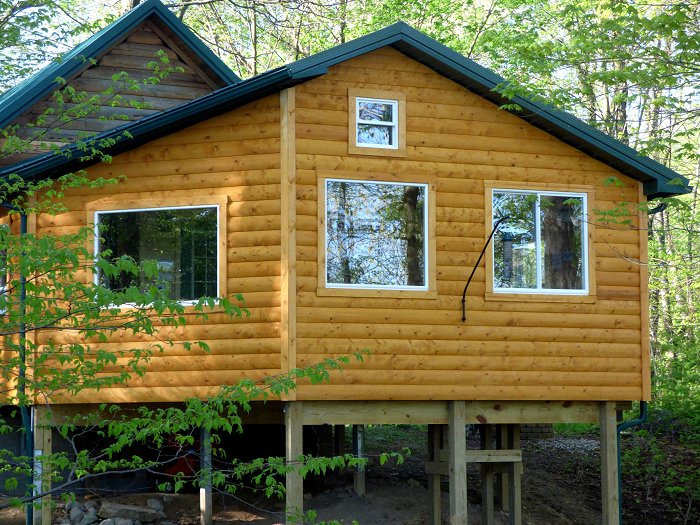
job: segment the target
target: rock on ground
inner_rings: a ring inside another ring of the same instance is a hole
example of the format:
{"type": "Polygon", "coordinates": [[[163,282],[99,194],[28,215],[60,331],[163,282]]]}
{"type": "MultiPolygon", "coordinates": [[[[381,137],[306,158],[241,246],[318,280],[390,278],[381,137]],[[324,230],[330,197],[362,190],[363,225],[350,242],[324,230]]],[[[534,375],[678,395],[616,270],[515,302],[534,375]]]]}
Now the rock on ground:
{"type": "Polygon", "coordinates": [[[127,505],[104,501],[98,514],[102,518],[114,518],[118,517],[125,518],[135,521],[146,522],[154,522],[163,519],[167,517],[164,512],[155,510],[151,508],[131,505],[127,505]]]}

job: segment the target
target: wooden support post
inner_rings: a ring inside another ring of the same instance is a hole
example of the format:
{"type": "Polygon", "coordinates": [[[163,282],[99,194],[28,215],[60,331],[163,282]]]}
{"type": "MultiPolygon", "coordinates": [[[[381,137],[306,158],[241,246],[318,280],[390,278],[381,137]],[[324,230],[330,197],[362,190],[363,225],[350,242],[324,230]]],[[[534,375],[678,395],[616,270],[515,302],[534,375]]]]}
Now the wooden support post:
{"type": "Polygon", "coordinates": [[[482,525],[494,525],[495,521],[494,508],[494,472],[491,464],[487,463],[483,463],[480,465],[481,473],[481,479],[482,513],[482,525]]]}
{"type": "MultiPolygon", "coordinates": [[[[481,463],[480,468],[481,477],[482,517],[482,525],[493,525],[495,520],[494,509],[494,471],[491,464],[487,463],[481,463]]],[[[482,425],[480,434],[481,440],[481,450],[493,450],[493,427],[490,425],[482,425]]]]}
{"type": "MultiPolygon", "coordinates": [[[[428,490],[431,501],[430,506],[430,519],[429,523],[433,525],[442,525],[441,506],[441,475],[437,472],[428,474],[428,490]]],[[[429,463],[436,463],[440,461],[440,452],[442,448],[442,434],[440,425],[428,425],[428,452],[427,457],[429,463]]]]}
{"type": "MultiPolygon", "coordinates": [[[[503,511],[507,508],[509,500],[509,484],[508,475],[505,471],[497,475],[497,488],[496,493],[498,502],[503,511]]],[[[496,425],[496,449],[511,449],[510,429],[510,425],[504,424],[496,425]]]]}
{"type": "MultiPolygon", "coordinates": [[[[520,424],[502,424],[497,426],[497,432],[496,434],[497,440],[496,449],[520,450],[521,446],[520,439],[520,424]]],[[[511,484],[508,478],[508,472],[503,472],[497,475],[497,491],[496,489],[497,500],[503,510],[508,507],[510,499],[510,494],[509,492],[511,484]]],[[[519,472],[522,476],[523,470],[523,464],[519,463],[519,472]]]]}
{"type": "Polygon", "coordinates": [[[205,428],[201,428],[200,435],[200,525],[212,525],[213,522],[212,517],[213,513],[212,506],[212,463],[211,434],[209,430],[205,428]]]}
{"type": "Polygon", "coordinates": [[[619,525],[619,497],[617,451],[618,446],[617,439],[616,416],[616,402],[601,402],[600,407],[600,432],[602,509],[602,525],[619,525]]]}
{"type": "Polygon", "coordinates": [[[286,474],[286,524],[298,523],[300,515],[303,513],[303,480],[297,468],[298,459],[303,453],[303,411],[302,402],[298,401],[291,401],[286,403],[285,412],[286,456],[286,461],[295,468],[286,474]]]}
{"type": "Polygon", "coordinates": [[[334,425],[333,429],[334,439],[334,455],[341,456],[345,454],[345,425],[334,425]]]}
{"type": "Polygon", "coordinates": [[[464,401],[450,401],[448,405],[448,431],[449,453],[449,479],[450,525],[467,525],[467,484],[466,461],[466,438],[465,434],[466,416],[466,409],[464,401]]]}
{"type": "Polygon", "coordinates": [[[522,463],[509,463],[508,468],[509,493],[508,506],[509,516],[508,525],[521,525],[521,470],[522,463]]]}
{"type": "MultiPolygon", "coordinates": [[[[52,429],[49,423],[47,411],[45,407],[35,407],[34,427],[33,431],[34,437],[34,456],[38,459],[35,463],[34,472],[35,493],[43,493],[51,490],[51,467],[50,463],[46,458],[52,454],[52,429]]],[[[33,523],[36,525],[51,525],[51,496],[46,496],[41,499],[41,505],[40,509],[35,509],[33,515],[33,523]]]]}
{"type": "MultiPolygon", "coordinates": [[[[353,425],[353,431],[352,435],[353,445],[353,454],[359,458],[363,458],[364,450],[364,425],[353,425]]],[[[357,466],[354,476],[354,491],[358,497],[364,498],[366,491],[366,480],[365,465],[361,464],[357,466]]]]}

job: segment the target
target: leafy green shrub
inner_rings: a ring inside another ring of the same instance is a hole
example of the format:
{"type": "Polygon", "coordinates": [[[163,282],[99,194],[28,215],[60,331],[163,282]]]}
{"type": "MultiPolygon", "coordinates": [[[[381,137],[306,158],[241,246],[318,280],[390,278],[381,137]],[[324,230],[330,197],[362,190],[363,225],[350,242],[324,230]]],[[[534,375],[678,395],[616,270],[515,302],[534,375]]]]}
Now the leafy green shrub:
{"type": "Polygon", "coordinates": [[[700,470],[698,466],[699,457],[698,450],[676,443],[663,436],[656,436],[647,430],[641,430],[624,436],[622,463],[624,494],[634,498],[634,505],[624,505],[629,508],[642,506],[647,507],[646,503],[652,503],[661,515],[669,517],[668,523],[694,523],[700,512],[700,470]]]}

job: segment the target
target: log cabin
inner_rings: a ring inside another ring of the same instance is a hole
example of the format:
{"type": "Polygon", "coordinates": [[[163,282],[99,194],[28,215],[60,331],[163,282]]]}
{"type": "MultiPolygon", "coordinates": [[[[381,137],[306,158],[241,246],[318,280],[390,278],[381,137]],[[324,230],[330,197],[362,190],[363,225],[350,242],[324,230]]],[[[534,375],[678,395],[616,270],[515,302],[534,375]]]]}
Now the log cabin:
{"type": "MultiPolygon", "coordinates": [[[[185,301],[204,294],[243,294],[252,316],[245,320],[215,319],[171,332],[174,340],[206,340],[210,353],[168,351],[152,359],[147,374],[124,385],[54,401],[56,410],[77,410],[96,403],[171,403],[215,393],[219,387],[246,378],[259,379],[365,349],[371,352],[362,363],[353,363],[324,385],[299,384],[270,415],[286,425],[286,457],[297,458],[302,449],[302,428],[307,425],[355,425],[360,440],[362,424],[428,424],[428,473],[433,523],[440,523],[440,477],[449,477],[449,523],[467,524],[466,466],[469,461],[482,464],[483,523],[493,523],[493,473],[504,473],[510,523],[520,523],[519,424],[592,422],[601,424],[602,523],[618,524],[616,409],[651,397],[648,315],[646,214],[638,204],[687,191],[688,180],[568,114],[521,96],[508,100],[498,93],[504,79],[403,23],[241,81],[156,0],[148,0],[81,46],[74,56],[90,56],[90,61],[64,61],[1,97],[2,126],[30,121],[57,88],[56,75],[80,89],[100,89],[102,79],[125,67],[139,79],[157,48],[162,48],[180,70],[145,94],[148,109],[134,110],[128,122],[78,121],[74,126],[110,140],[111,164],[85,162],[68,129],[48,138],[64,145],[60,156],[37,148],[31,155],[6,161],[0,176],[54,177],[83,168],[93,177],[125,177],[117,187],[69,190],[64,214],[31,218],[30,227],[39,235],[69,232],[86,225],[96,225],[96,249],[111,248],[141,260],[157,257],[169,279],[172,297],[185,301]],[[484,425],[483,450],[466,450],[465,424],[484,425]],[[156,222],[196,223],[196,237],[155,229],[156,222]],[[633,203],[626,227],[602,219],[622,203],[633,203]],[[109,240],[98,233],[102,224],[116,234],[109,240]],[[490,450],[494,424],[500,450],[490,450]]],[[[303,486],[298,474],[287,477],[287,509],[303,508],[303,486]]]]}

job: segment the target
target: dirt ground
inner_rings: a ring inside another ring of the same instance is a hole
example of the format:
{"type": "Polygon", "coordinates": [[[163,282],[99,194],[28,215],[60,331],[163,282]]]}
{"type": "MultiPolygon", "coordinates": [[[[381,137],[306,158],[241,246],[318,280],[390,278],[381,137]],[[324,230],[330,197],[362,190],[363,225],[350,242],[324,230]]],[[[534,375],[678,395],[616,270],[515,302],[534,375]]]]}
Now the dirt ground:
{"type": "MultiPolygon", "coordinates": [[[[556,437],[546,440],[523,442],[524,469],[522,487],[523,525],[595,525],[600,523],[599,447],[597,439],[581,437],[556,437]]],[[[353,490],[353,478],[350,472],[334,473],[322,479],[308,479],[305,483],[305,509],[314,509],[318,513],[315,523],[333,519],[348,524],[356,520],[361,524],[389,524],[420,525],[429,523],[429,499],[421,449],[406,458],[402,465],[389,464],[381,466],[371,458],[367,468],[367,495],[358,499],[353,490]]],[[[247,493],[241,493],[239,499],[228,496],[214,495],[214,523],[218,525],[241,524],[269,525],[282,523],[283,503],[247,493]]],[[[180,525],[199,525],[198,494],[161,495],[169,520],[180,525]]],[[[366,435],[369,457],[398,445],[422,443],[424,434],[418,428],[410,429],[399,437],[380,434],[374,439],[366,435]]],[[[468,470],[469,524],[481,524],[479,467],[471,464],[468,470]]],[[[626,510],[625,525],[660,523],[674,523],[672,519],[626,510]]],[[[18,510],[0,512],[0,525],[23,525],[23,516],[18,510]]],[[[108,498],[123,503],[144,504],[149,495],[140,494],[108,498]]],[[[447,516],[448,505],[447,482],[443,486],[443,516],[447,516]]],[[[499,524],[507,522],[507,515],[501,512],[496,516],[499,524]]],[[[479,448],[475,437],[469,443],[470,448],[479,448]]],[[[55,522],[62,514],[58,508],[55,522]]]]}

